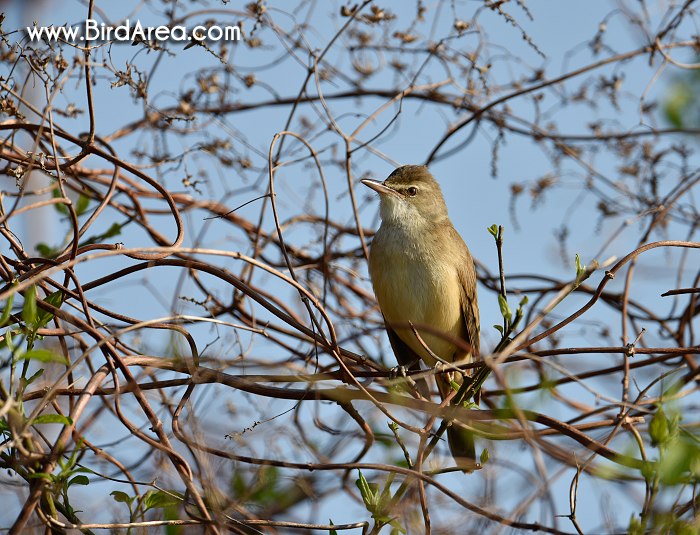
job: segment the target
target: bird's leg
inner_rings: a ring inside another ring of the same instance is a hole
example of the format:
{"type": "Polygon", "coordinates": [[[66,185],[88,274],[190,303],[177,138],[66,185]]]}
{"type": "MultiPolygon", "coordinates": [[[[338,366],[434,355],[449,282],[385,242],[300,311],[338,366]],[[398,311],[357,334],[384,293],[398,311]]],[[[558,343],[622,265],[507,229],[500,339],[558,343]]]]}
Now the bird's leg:
{"type": "Polygon", "coordinates": [[[389,380],[395,380],[399,378],[402,378],[414,389],[418,387],[412,377],[406,373],[419,363],[420,359],[418,358],[406,364],[399,364],[389,370],[389,380]]]}
{"type": "Polygon", "coordinates": [[[435,355],[436,359],[436,362],[433,367],[442,399],[445,399],[453,391],[455,391],[455,383],[461,384],[461,377],[457,377],[457,373],[459,370],[450,362],[435,355]]]}
{"type": "Polygon", "coordinates": [[[399,361],[399,365],[393,368],[389,372],[389,377],[395,379],[399,377],[405,379],[398,384],[403,386],[410,394],[419,399],[430,400],[431,396],[429,387],[425,377],[420,377],[414,380],[410,373],[413,372],[420,372],[420,357],[416,357],[412,360],[407,360],[399,361]]]}

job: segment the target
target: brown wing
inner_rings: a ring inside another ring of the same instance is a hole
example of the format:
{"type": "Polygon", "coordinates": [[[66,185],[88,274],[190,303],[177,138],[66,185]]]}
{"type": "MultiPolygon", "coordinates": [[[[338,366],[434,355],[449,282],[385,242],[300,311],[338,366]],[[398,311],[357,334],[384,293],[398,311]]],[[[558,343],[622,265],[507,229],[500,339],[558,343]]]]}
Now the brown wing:
{"type": "MultiPolygon", "coordinates": [[[[405,366],[410,371],[415,371],[420,370],[420,365],[421,359],[419,355],[409,347],[385,321],[385,325],[388,336],[397,361],[401,366],[405,366]]],[[[430,391],[426,379],[422,378],[416,380],[416,385],[421,395],[426,399],[430,399],[430,391]]]]}
{"type": "Polygon", "coordinates": [[[462,288],[462,297],[461,301],[462,315],[465,327],[464,336],[467,343],[471,345],[473,357],[480,353],[480,322],[476,284],[477,282],[475,264],[465,243],[462,257],[459,261],[457,269],[460,284],[462,288]]]}
{"type": "MultiPolygon", "coordinates": [[[[476,279],[476,272],[473,260],[465,243],[463,256],[458,267],[458,274],[461,286],[463,290],[461,303],[463,320],[465,328],[464,333],[465,341],[472,346],[472,358],[480,353],[480,319],[477,294],[476,279]]],[[[471,432],[457,425],[449,426],[447,433],[450,450],[458,465],[474,463],[476,459],[474,436],[471,432]]],[[[473,400],[479,404],[479,394],[473,400]]]]}

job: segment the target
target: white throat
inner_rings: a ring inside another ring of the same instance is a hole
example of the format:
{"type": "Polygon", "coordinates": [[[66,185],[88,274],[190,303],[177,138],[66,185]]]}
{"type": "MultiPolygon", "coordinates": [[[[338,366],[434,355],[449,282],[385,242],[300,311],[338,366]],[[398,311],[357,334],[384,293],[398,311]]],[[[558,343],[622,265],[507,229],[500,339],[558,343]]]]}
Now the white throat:
{"type": "Polygon", "coordinates": [[[424,227],[428,225],[429,223],[416,207],[412,204],[394,196],[390,195],[385,195],[380,198],[380,215],[383,225],[398,227],[407,229],[424,227]]]}

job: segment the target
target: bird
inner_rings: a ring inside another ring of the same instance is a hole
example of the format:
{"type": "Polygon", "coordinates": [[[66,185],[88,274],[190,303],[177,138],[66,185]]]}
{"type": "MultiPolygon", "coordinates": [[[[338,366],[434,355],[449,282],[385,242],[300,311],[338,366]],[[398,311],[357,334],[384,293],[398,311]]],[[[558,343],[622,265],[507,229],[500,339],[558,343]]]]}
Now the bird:
{"type": "MultiPolygon", "coordinates": [[[[369,271],[375,295],[384,320],[390,343],[399,365],[412,370],[420,369],[420,362],[434,368],[439,362],[436,356],[448,362],[471,362],[480,350],[480,326],[475,265],[469,249],[451,222],[441,187],[425,165],[405,165],[395,169],[383,182],[365,178],[360,182],[379,194],[381,223],[370,246],[369,271]],[[457,345],[455,339],[462,339],[467,344],[457,345]],[[411,326],[420,334],[420,341],[411,326]]],[[[473,434],[462,427],[451,425],[446,430],[451,453],[458,465],[472,465],[476,461],[473,434]]],[[[435,375],[440,396],[443,400],[453,389],[450,380],[461,383],[461,374],[448,374],[435,375]]],[[[426,383],[418,388],[425,397],[429,397],[426,383]]]]}

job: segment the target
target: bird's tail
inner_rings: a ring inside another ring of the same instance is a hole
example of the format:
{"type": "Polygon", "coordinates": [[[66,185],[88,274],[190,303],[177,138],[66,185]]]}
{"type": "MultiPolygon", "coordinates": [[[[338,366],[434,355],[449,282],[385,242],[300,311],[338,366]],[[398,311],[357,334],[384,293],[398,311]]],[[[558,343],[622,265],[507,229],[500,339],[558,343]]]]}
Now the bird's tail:
{"type": "Polygon", "coordinates": [[[473,433],[460,426],[452,425],[447,430],[447,437],[451,453],[454,458],[457,465],[466,467],[475,465],[476,457],[475,446],[473,433]]]}
{"type": "MultiPolygon", "coordinates": [[[[473,433],[461,426],[453,424],[448,427],[447,432],[447,437],[450,450],[453,457],[458,466],[467,468],[475,466],[476,460],[476,455],[474,437],[473,433]]],[[[448,373],[436,376],[436,380],[440,394],[443,400],[452,390],[450,379],[452,374],[448,373]]]]}

